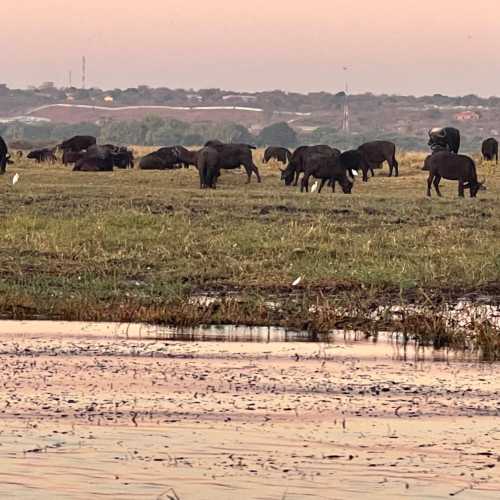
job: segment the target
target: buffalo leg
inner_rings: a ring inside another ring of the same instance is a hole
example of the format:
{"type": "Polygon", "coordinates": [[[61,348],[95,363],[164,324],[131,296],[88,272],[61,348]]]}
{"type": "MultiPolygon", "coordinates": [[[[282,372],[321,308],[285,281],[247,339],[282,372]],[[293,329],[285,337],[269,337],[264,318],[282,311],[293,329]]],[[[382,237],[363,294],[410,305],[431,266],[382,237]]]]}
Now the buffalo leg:
{"type": "Polygon", "coordinates": [[[301,182],[301,192],[305,191],[304,190],[304,188],[306,192],[309,192],[308,185],[309,176],[305,174],[304,175],[301,182]]]}
{"type": "MultiPolygon", "coordinates": [[[[465,188],[463,180],[460,179],[458,183],[458,193],[459,197],[464,197],[464,188],[465,188]]],[[[471,191],[472,193],[472,190],[471,191]]]]}
{"type": "Polygon", "coordinates": [[[436,175],[433,182],[436,192],[440,198],[442,195],[439,188],[439,184],[442,176],[436,175]]]}
{"type": "Polygon", "coordinates": [[[257,178],[257,182],[260,183],[261,183],[261,180],[260,173],[256,165],[252,162],[252,170],[255,174],[257,178]]]}
{"type": "Polygon", "coordinates": [[[297,186],[298,185],[299,175],[300,177],[300,172],[297,170],[296,169],[295,174],[294,186],[297,186]]]}
{"type": "Polygon", "coordinates": [[[363,181],[364,182],[368,182],[368,170],[370,170],[366,167],[362,167],[363,181]]]}
{"type": "Polygon", "coordinates": [[[434,177],[432,173],[429,173],[429,175],[427,183],[427,196],[430,197],[431,197],[431,190],[434,177]]]}
{"type": "Polygon", "coordinates": [[[325,179],[322,179],[318,190],[318,194],[320,194],[322,189],[327,181],[326,177],[325,179]]]}

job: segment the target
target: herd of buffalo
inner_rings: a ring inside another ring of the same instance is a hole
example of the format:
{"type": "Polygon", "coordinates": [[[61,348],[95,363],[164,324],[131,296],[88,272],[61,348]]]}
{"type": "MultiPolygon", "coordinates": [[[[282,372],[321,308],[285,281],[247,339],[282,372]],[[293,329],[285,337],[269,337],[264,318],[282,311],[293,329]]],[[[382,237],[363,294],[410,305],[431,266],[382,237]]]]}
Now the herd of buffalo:
{"type": "MultiPolygon", "coordinates": [[[[297,186],[301,176],[300,191],[309,191],[309,181],[311,177],[318,180],[318,193],[327,182],[334,192],[337,182],[345,194],[351,193],[356,175],[361,171],[363,181],[367,182],[371,175],[386,162],[389,166],[389,176],[399,176],[399,168],[395,144],[388,141],[374,141],[363,144],[356,149],[343,152],[327,145],[305,146],[298,147],[293,153],[282,147],[270,147],[265,150],[263,162],[267,163],[273,159],[283,164],[285,168],[281,172],[281,178],[287,186],[292,185],[297,186]]],[[[141,158],[136,168],[144,170],[161,170],[193,166],[198,170],[201,188],[215,188],[222,169],[234,169],[244,166],[249,183],[253,172],[260,183],[260,173],[253,160],[254,145],[225,143],[214,140],[208,142],[198,151],[191,151],[182,146],[163,147],[141,158]]],[[[425,159],[423,170],[429,171],[427,193],[430,197],[432,184],[440,197],[439,186],[441,179],[457,180],[459,196],[464,197],[464,189],[469,189],[471,198],[475,196],[485,183],[478,180],[475,163],[470,157],[459,154],[460,144],[460,132],[457,128],[447,127],[429,130],[429,144],[432,153],[425,159]]],[[[73,165],[73,171],[111,171],[115,168],[131,168],[135,166],[134,152],[127,148],[108,144],[99,146],[94,136],[74,136],[51,149],[47,148],[31,151],[26,157],[38,163],[54,163],[61,151],[63,165],[73,165]]],[[[498,141],[491,137],[482,143],[482,154],[485,160],[498,162],[498,141]]],[[[0,174],[6,173],[6,165],[14,162],[4,141],[0,136],[0,174]]],[[[17,156],[22,157],[23,153],[18,151],[17,156]]]]}

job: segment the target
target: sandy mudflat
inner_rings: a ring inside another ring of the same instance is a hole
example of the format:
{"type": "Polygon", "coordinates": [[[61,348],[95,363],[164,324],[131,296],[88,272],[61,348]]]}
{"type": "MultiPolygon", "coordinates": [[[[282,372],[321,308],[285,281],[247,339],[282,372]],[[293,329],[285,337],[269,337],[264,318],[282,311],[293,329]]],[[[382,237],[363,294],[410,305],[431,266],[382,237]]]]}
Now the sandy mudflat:
{"type": "Polygon", "coordinates": [[[170,499],[264,499],[437,498],[498,499],[500,495],[500,365],[486,365],[428,352],[423,360],[410,350],[404,362],[401,349],[386,342],[341,342],[330,345],[311,343],[184,342],[170,339],[158,340],[130,329],[118,331],[114,325],[20,324],[9,322],[0,325],[0,498],[67,498],[170,499]]]}

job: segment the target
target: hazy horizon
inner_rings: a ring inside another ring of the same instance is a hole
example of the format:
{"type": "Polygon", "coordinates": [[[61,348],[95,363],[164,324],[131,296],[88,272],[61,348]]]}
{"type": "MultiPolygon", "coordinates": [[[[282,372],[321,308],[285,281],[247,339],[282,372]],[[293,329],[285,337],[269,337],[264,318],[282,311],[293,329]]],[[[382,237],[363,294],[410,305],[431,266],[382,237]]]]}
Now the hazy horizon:
{"type": "Polygon", "coordinates": [[[141,84],[174,88],[220,88],[232,90],[253,91],[278,89],[301,92],[324,91],[337,92],[343,89],[346,78],[353,93],[428,95],[436,94],[459,95],[474,94],[487,97],[500,94],[500,63],[497,55],[500,45],[493,20],[499,9],[495,0],[478,0],[472,4],[441,0],[438,11],[435,3],[428,0],[416,1],[382,0],[354,8],[349,0],[311,0],[306,7],[278,0],[273,2],[256,0],[250,5],[238,5],[228,0],[216,0],[202,4],[189,0],[147,0],[131,4],[116,0],[87,0],[82,7],[68,6],[65,0],[4,0],[2,46],[13,49],[2,53],[2,83],[21,88],[52,80],[59,86],[67,85],[69,70],[73,75],[73,84],[79,86],[81,79],[81,55],[87,57],[87,85],[105,89],[134,87],[141,84]]]}

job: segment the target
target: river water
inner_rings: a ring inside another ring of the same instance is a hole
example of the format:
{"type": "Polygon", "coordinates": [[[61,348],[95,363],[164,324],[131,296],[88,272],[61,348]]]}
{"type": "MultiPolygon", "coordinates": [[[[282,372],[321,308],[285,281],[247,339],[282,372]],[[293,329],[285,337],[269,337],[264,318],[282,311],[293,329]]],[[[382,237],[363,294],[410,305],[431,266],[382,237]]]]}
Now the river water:
{"type": "Polygon", "coordinates": [[[39,499],[86,499],[90,498],[145,499],[271,499],[438,498],[496,499],[500,497],[500,365],[480,363],[464,355],[400,344],[388,335],[380,335],[377,342],[354,334],[334,333],[327,338],[276,329],[214,328],[183,330],[133,325],[1,321],[0,327],[0,498],[39,499]]]}

